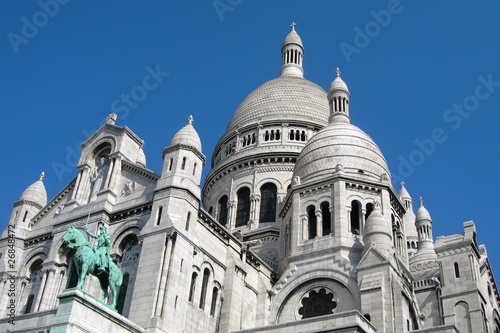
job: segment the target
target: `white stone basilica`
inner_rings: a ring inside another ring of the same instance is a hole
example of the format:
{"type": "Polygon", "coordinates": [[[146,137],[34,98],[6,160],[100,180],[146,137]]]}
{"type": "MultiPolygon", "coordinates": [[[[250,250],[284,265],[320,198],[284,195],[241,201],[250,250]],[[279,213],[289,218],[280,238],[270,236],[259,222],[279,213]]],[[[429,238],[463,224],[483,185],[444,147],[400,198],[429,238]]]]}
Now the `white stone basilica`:
{"type": "Polygon", "coordinates": [[[394,190],[386,160],[372,138],[350,122],[350,92],[338,69],[328,91],[303,78],[303,43],[293,25],[281,48],[282,64],[280,76],[258,87],[239,105],[214,150],[208,175],[201,188],[202,169],[207,162],[191,116],[163,150],[163,167],[160,173],[147,169],[142,140],[129,127],[116,125],[116,114],[109,115],[105,124],[83,143],[75,179],[48,201],[42,175],[15,200],[10,221],[0,240],[0,332],[288,332],[500,332],[500,299],[484,245],[477,244],[474,222],[465,222],[463,234],[433,238],[433,222],[421,199],[415,214],[412,199],[402,183],[399,193],[394,190]],[[88,275],[83,291],[75,289],[77,274],[73,261],[74,251],[63,245],[62,237],[71,225],[82,231],[85,225],[96,235],[103,225],[111,236],[110,256],[123,273],[123,282],[118,295],[116,313],[97,300],[102,294],[96,277],[88,275]]]}

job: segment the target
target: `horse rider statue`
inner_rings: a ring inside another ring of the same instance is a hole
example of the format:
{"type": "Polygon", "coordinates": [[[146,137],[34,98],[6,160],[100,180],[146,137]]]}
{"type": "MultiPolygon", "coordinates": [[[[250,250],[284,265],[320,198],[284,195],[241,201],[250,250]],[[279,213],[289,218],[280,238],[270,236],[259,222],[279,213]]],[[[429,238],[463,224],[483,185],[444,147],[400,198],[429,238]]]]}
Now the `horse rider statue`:
{"type": "Polygon", "coordinates": [[[95,239],[97,243],[97,247],[95,250],[98,260],[98,273],[100,274],[105,273],[109,273],[109,263],[111,262],[111,258],[109,253],[109,249],[111,245],[111,239],[104,226],[100,226],[99,231],[100,231],[99,235],[94,234],[89,231],[85,225],[84,229],[87,234],[91,237],[95,239]]]}

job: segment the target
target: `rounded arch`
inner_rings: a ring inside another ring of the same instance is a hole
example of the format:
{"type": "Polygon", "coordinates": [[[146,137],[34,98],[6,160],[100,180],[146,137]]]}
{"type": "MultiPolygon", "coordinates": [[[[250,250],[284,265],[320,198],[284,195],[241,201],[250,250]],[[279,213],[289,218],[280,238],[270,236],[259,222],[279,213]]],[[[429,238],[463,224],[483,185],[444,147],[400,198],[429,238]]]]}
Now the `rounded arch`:
{"type": "Polygon", "coordinates": [[[210,272],[211,276],[214,276],[215,272],[213,265],[209,262],[208,261],[204,261],[201,265],[199,269],[200,271],[204,271],[205,268],[208,268],[210,272]]]}
{"type": "Polygon", "coordinates": [[[235,194],[240,190],[243,188],[248,188],[252,193],[251,189],[252,191],[253,186],[252,182],[248,181],[243,181],[236,184],[233,190],[233,194],[235,194]]]}
{"type": "Polygon", "coordinates": [[[236,191],[236,195],[237,201],[236,206],[236,210],[235,227],[239,227],[246,226],[250,219],[251,200],[250,198],[252,193],[250,187],[246,186],[240,186],[236,191]]]}
{"type": "Polygon", "coordinates": [[[352,194],[348,196],[346,200],[346,206],[349,207],[354,200],[358,201],[362,204],[364,204],[365,200],[365,198],[357,194],[352,194]]]}
{"type": "Polygon", "coordinates": [[[83,163],[87,162],[87,164],[90,160],[94,160],[99,156],[100,156],[104,153],[108,155],[113,153],[116,151],[117,143],[115,138],[111,136],[105,136],[92,144],[91,146],[84,150],[87,152],[82,157],[81,162],[83,163]]]}
{"type": "Polygon", "coordinates": [[[330,195],[324,194],[326,195],[320,195],[322,196],[318,197],[317,202],[321,203],[326,202],[328,202],[331,207],[332,205],[332,196],[330,195]]]}
{"type": "Polygon", "coordinates": [[[276,217],[278,202],[277,204],[278,199],[277,195],[278,189],[275,183],[271,182],[266,182],[259,188],[260,196],[260,207],[259,222],[263,223],[270,222],[276,222],[276,217]]]}
{"type": "Polygon", "coordinates": [[[288,300],[297,299],[308,290],[321,285],[322,281],[329,281],[330,285],[334,285],[333,290],[337,292],[341,292],[342,297],[351,297],[350,301],[343,302],[339,303],[337,312],[360,308],[359,300],[360,296],[358,291],[357,282],[350,277],[339,272],[327,269],[316,269],[318,270],[309,271],[307,275],[301,275],[290,281],[280,290],[272,300],[270,318],[275,323],[279,322],[280,315],[287,306],[293,307],[293,314],[298,310],[296,307],[297,303],[292,304],[288,300]],[[347,306],[350,302],[351,307],[347,306]]]}
{"type": "Polygon", "coordinates": [[[30,275],[30,271],[32,267],[36,262],[40,262],[43,263],[47,258],[47,254],[39,249],[36,249],[33,253],[29,253],[26,257],[29,258],[26,262],[26,263],[22,268],[19,273],[21,273],[18,275],[29,277],[30,275]]]}
{"type": "Polygon", "coordinates": [[[115,253],[121,256],[123,252],[123,246],[125,246],[124,241],[134,235],[137,241],[137,236],[140,232],[142,230],[142,226],[137,223],[128,223],[125,225],[123,225],[113,232],[111,239],[112,244],[110,253],[115,253]]]}
{"type": "Polygon", "coordinates": [[[283,189],[283,185],[277,178],[269,177],[268,178],[262,179],[259,180],[255,185],[255,187],[259,189],[264,185],[270,183],[275,185],[277,189],[278,190],[283,189]]]}

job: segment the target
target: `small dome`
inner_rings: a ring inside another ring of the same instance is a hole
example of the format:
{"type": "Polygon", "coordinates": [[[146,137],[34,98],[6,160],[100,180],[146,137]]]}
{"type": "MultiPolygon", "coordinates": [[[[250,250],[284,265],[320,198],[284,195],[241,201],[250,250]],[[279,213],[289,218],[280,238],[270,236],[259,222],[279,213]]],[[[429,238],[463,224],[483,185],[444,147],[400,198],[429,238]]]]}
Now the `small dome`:
{"type": "Polygon", "coordinates": [[[386,161],[379,148],[368,135],[359,128],[349,123],[332,123],[322,129],[314,136],[309,141],[304,148],[299,156],[294,169],[294,177],[299,176],[302,183],[327,177],[339,171],[336,165],[341,165],[344,173],[366,179],[366,178],[377,181],[390,181],[389,177],[390,173],[386,161]]]}
{"type": "Polygon", "coordinates": [[[335,91],[342,90],[348,92],[349,92],[348,88],[346,84],[342,79],[340,76],[340,71],[338,67],[336,70],[336,77],[332,82],[329,89],[329,92],[333,92],[335,91]]]}
{"type": "Polygon", "coordinates": [[[372,211],[367,219],[365,224],[363,240],[366,251],[373,242],[379,250],[385,251],[387,253],[391,251],[392,247],[392,241],[391,228],[386,220],[382,214],[380,210],[379,203],[377,202],[374,207],[373,211],[372,211]]]}
{"type": "Polygon", "coordinates": [[[144,167],[146,167],[146,157],[142,147],[141,147],[139,151],[137,156],[136,163],[144,167]]]}
{"type": "Polygon", "coordinates": [[[303,44],[301,39],[297,32],[293,29],[286,37],[283,43],[283,46],[290,44],[296,44],[301,46],[302,48],[303,46],[303,44]]]}
{"type": "Polygon", "coordinates": [[[180,145],[184,145],[196,148],[201,154],[202,148],[201,141],[198,134],[192,125],[193,119],[192,115],[188,119],[188,123],[175,134],[170,143],[170,146],[180,145]]]}
{"type": "Polygon", "coordinates": [[[379,208],[379,203],[375,204],[373,209],[368,218],[366,221],[364,231],[364,235],[367,236],[373,233],[387,233],[387,223],[379,208]]]}
{"type": "Polygon", "coordinates": [[[420,196],[420,206],[416,214],[416,221],[427,220],[432,221],[431,217],[428,211],[423,205],[423,200],[420,196]]]}
{"type": "Polygon", "coordinates": [[[23,192],[18,201],[27,201],[32,202],[39,205],[43,208],[47,203],[47,193],[45,187],[43,183],[44,173],[42,172],[38,180],[32,184],[23,192]]]}
{"type": "Polygon", "coordinates": [[[404,185],[406,184],[403,182],[402,182],[400,183],[401,187],[399,194],[399,196],[401,200],[409,200],[411,201],[412,199],[410,195],[406,189],[404,185]]]}

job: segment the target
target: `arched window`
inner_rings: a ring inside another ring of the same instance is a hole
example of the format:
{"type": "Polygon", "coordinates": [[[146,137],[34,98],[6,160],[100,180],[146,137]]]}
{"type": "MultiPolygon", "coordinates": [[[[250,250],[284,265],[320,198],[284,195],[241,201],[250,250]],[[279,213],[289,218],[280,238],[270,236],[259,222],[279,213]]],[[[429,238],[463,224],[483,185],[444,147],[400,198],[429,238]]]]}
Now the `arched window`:
{"type": "Polygon", "coordinates": [[[189,230],[190,219],[191,217],[191,212],[188,212],[186,220],[185,230],[187,230],[185,231],[189,230]]]}
{"type": "Polygon", "coordinates": [[[353,200],[351,203],[350,221],[350,225],[351,233],[355,235],[360,235],[360,230],[361,222],[360,224],[361,214],[361,204],[358,200],[353,200]]]}
{"type": "Polygon", "coordinates": [[[315,206],[311,205],[307,207],[308,225],[309,239],[312,239],[316,237],[317,233],[317,221],[315,211],[315,206]]]}
{"type": "Polygon", "coordinates": [[[189,302],[193,302],[194,298],[195,288],[196,284],[196,280],[198,275],[196,272],[193,272],[190,286],[189,298],[188,299],[189,302]]]}
{"type": "Polygon", "coordinates": [[[182,162],[181,166],[181,170],[185,170],[186,164],[186,162],[187,158],[185,157],[184,156],[182,162]]]}
{"type": "Polygon", "coordinates": [[[31,311],[31,310],[33,303],[34,299],[34,295],[32,294],[31,293],[28,297],[25,307],[25,311],[24,312],[25,314],[29,314],[31,311]]]}
{"type": "Polygon", "coordinates": [[[161,206],[159,207],[158,208],[156,221],[156,225],[160,225],[161,220],[162,216],[162,213],[163,207],[161,206]]]}
{"type": "Polygon", "coordinates": [[[169,162],[169,166],[168,171],[171,171],[173,166],[173,158],[170,158],[169,162]]]}
{"type": "Polygon", "coordinates": [[[225,226],[227,224],[228,204],[228,197],[224,195],[219,199],[218,208],[219,213],[218,220],[218,221],[220,224],[225,226]]]}
{"type": "Polygon", "coordinates": [[[249,220],[250,212],[250,191],[247,187],[243,187],[237,191],[237,198],[236,223],[236,227],[243,226],[247,224],[249,220]]]}
{"type": "Polygon", "coordinates": [[[199,308],[202,309],[204,309],[205,302],[206,298],[208,282],[210,275],[210,270],[207,268],[205,268],[203,274],[202,287],[201,291],[199,308]]]}
{"type": "Polygon", "coordinates": [[[194,163],[192,175],[194,176],[196,172],[197,164],[198,163],[194,163]]]}
{"type": "Polygon", "coordinates": [[[458,262],[454,262],[454,266],[455,278],[460,278],[460,272],[458,262]]]}
{"type": "Polygon", "coordinates": [[[25,222],[28,214],[28,212],[26,209],[22,222],[25,222]]]}
{"type": "Polygon", "coordinates": [[[302,131],[301,134],[301,141],[304,141],[302,142],[306,141],[306,136],[305,131],[302,131]]]}
{"type": "Polygon", "coordinates": [[[123,314],[123,311],[126,297],[129,279],[129,275],[127,272],[123,277],[123,281],[121,287],[120,285],[120,290],[118,296],[116,305],[116,309],[119,314],[123,314]]]}
{"type": "Polygon", "coordinates": [[[210,311],[210,315],[213,316],[215,315],[217,301],[218,293],[218,288],[216,287],[214,287],[212,293],[211,307],[210,311]]]}
{"type": "Polygon", "coordinates": [[[260,223],[275,222],[276,218],[277,189],[276,185],[272,183],[265,183],[261,188],[260,214],[259,219],[260,223]]]}
{"type": "Polygon", "coordinates": [[[329,203],[325,201],[325,202],[322,203],[320,207],[321,209],[323,228],[323,236],[327,235],[331,233],[331,219],[330,208],[329,203]]]}
{"type": "Polygon", "coordinates": [[[373,203],[367,203],[366,206],[366,212],[365,221],[366,221],[373,210],[374,206],[373,203]]]}

